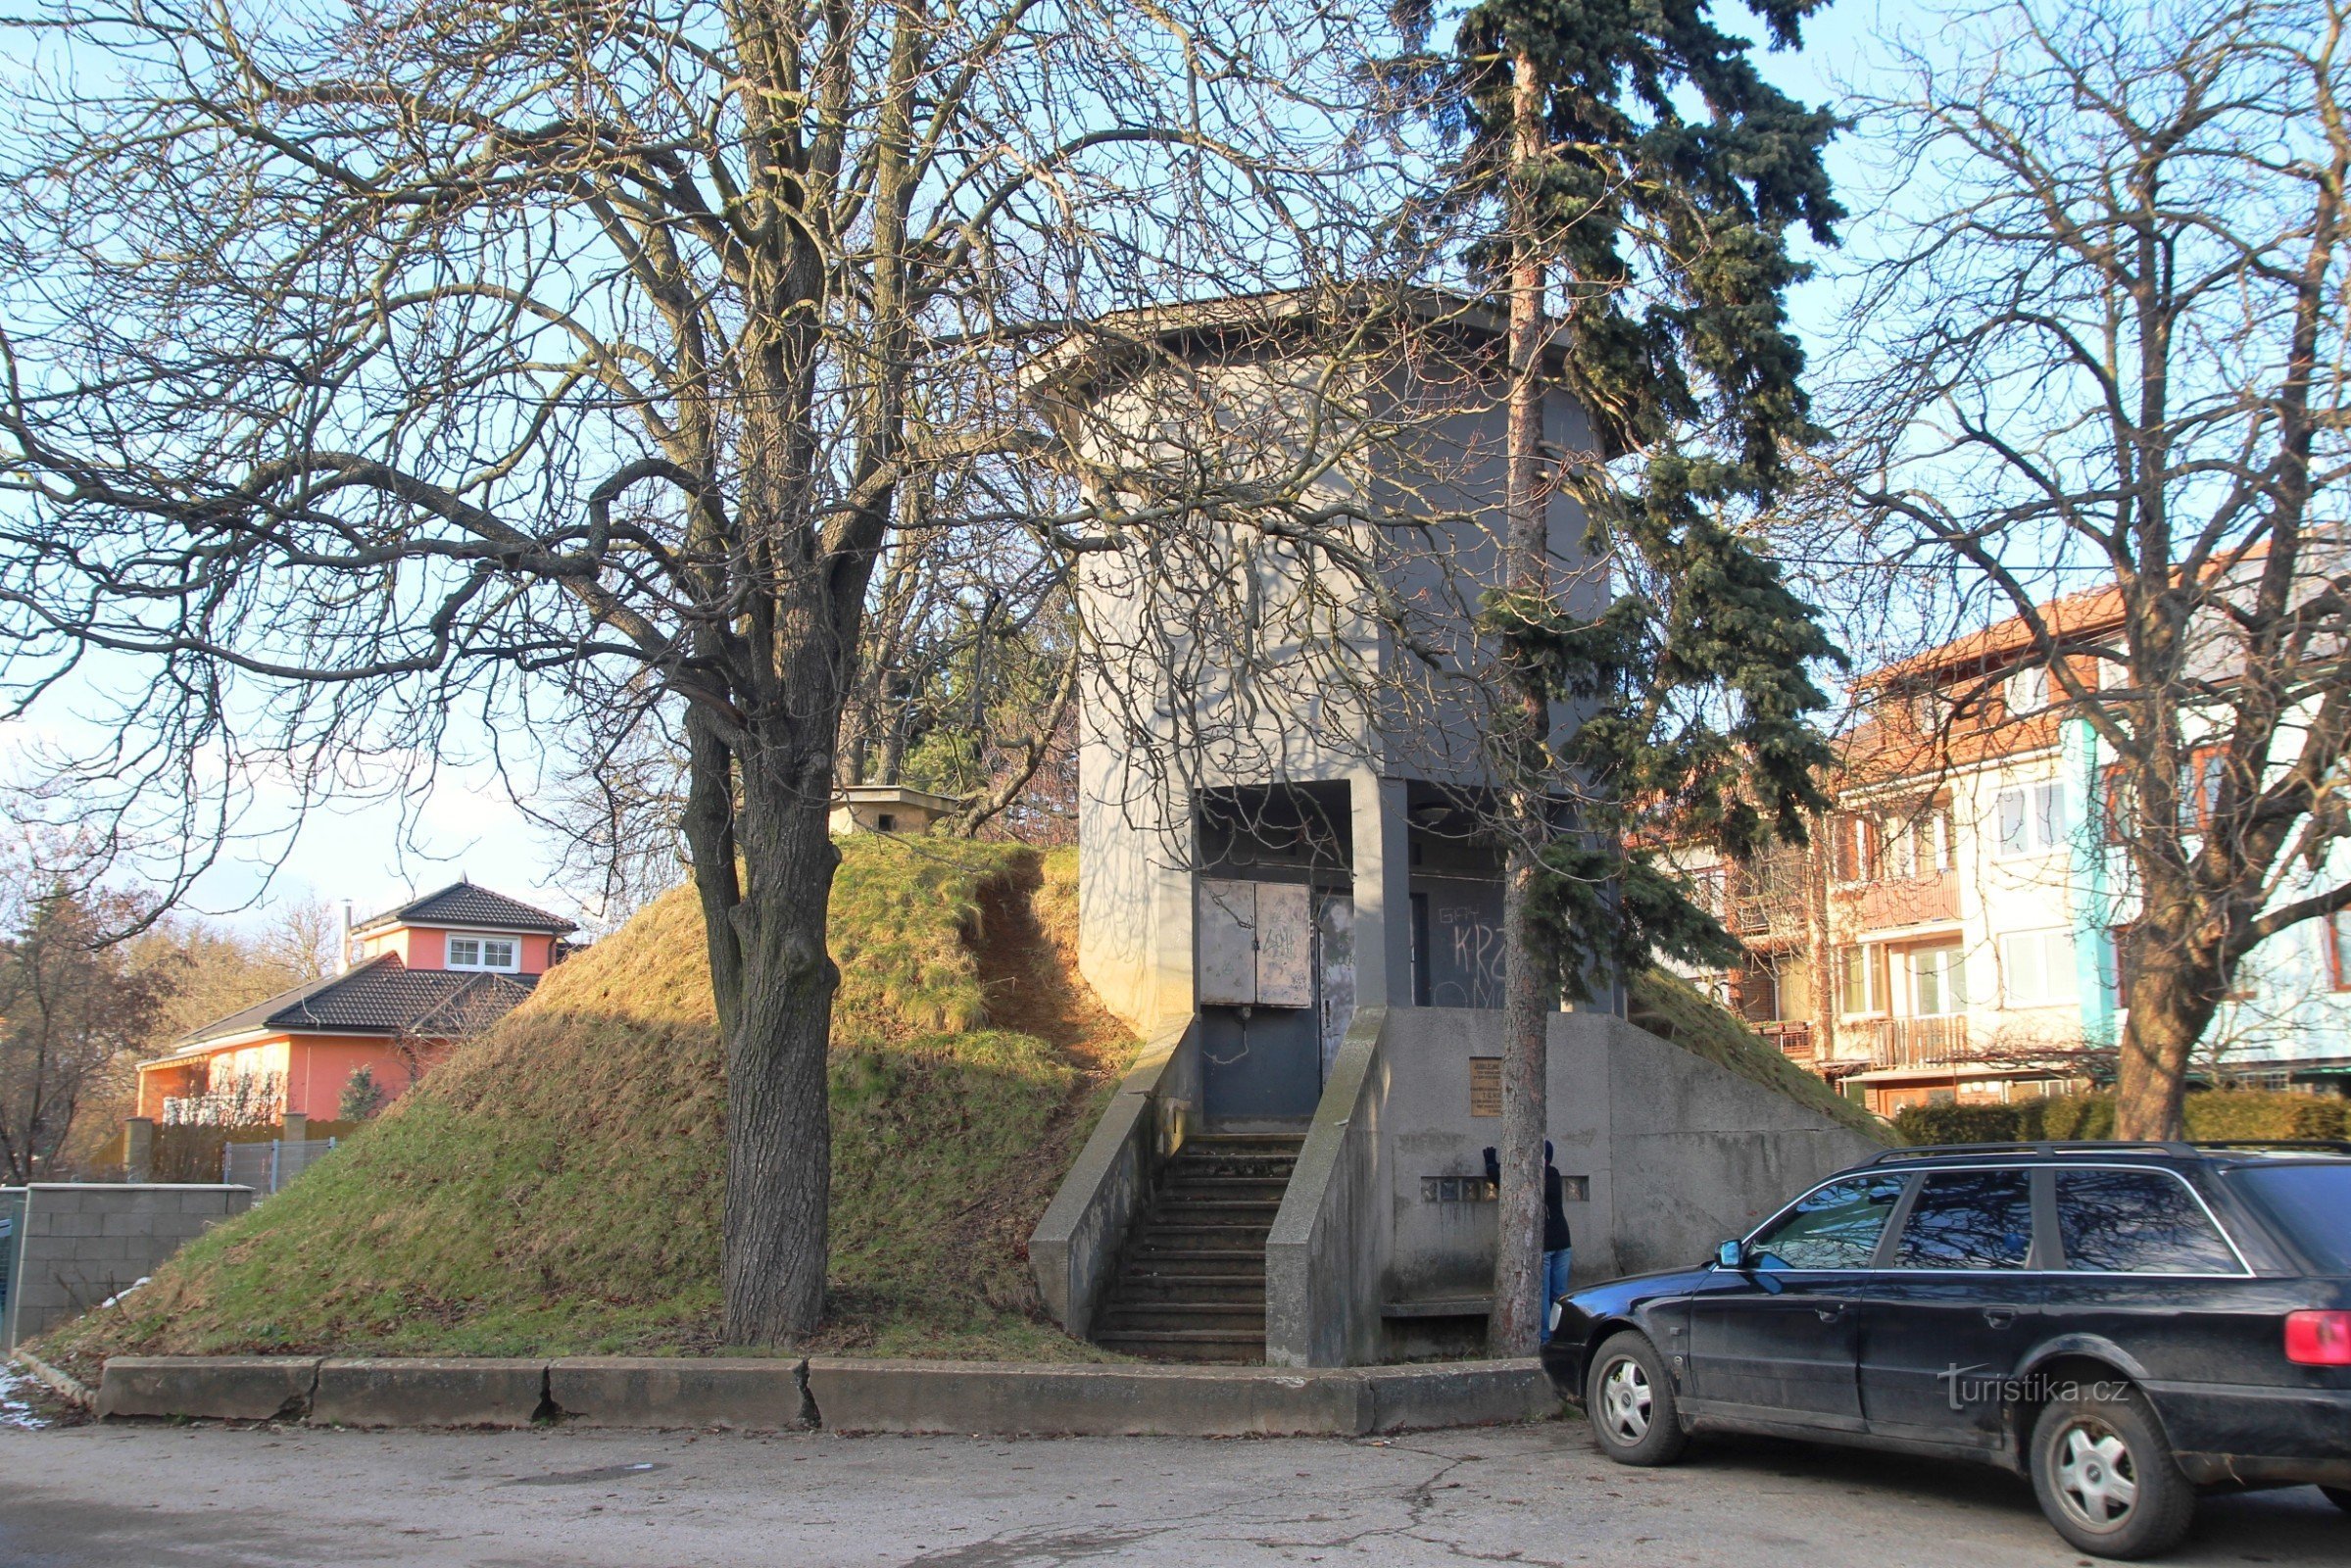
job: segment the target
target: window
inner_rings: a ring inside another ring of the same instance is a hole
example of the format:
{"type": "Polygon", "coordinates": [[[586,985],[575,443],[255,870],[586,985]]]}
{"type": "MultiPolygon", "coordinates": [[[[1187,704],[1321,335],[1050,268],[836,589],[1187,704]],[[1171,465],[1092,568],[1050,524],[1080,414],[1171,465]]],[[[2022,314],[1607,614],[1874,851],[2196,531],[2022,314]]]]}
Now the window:
{"type": "Polygon", "coordinates": [[[2077,995],[2073,935],[2066,929],[2008,934],[1999,939],[2005,997],[2008,1005],[2034,1005],[2074,1001],[2077,995]]]}
{"type": "Polygon", "coordinates": [[[1690,873],[1690,897],[1693,904],[1703,911],[1720,919],[1726,916],[1725,888],[1725,872],[1721,865],[1700,868],[1690,873]]]}
{"type": "Polygon", "coordinates": [[[1902,879],[1931,876],[1955,867],[1955,830],[1950,807],[1947,802],[1915,807],[1888,814],[1876,822],[1874,837],[1878,848],[1876,871],[1880,876],[1902,879]]]}
{"type": "Polygon", "coordinates": [[[1936,1269],[2021,1269],[2026,1266],[2032,1240],[2030,1186],[2025,1170],[2005,1169],[1934,1173],[1927,1177],[1897,1244],[1895,1267],[1936,1269]]]}
{"type": "Polygon", "coordinates": [[[1754,1267],[1765,1269],[1861,1269],[1869,1266],[1904,1182],[1898,1175],[1857,1177],[1833,1183],[1807,1196],[1757,1238],[1751,1249],[1754,1267]]]}
{"type": "Polygon", "coordinates": [[[2044,853],[2060,845],[2066,838],[2068,826],[2066,792],[2062,782],[2049,782],[1999,791],[1995,801],[1999,855],[2003,858],[2044,853]]]}
{"type": "Polygon", "coordinates": [[[2126,924],[2109,927],[2107,934],[2107,963],[2104,979],[2108,989],[2120,1006],[2128,1007],[2131,983],[2136,971],[2133,926],[2126,924]]]}
{"type": "Polygon", "coordinates": [[[512,938],[452,935],[447,938],[446,964],[451,969],[513,971],[517,968],[517,943],[512,938]]]}
{"type": "Polygon", "coordinates": [[[877,814],[877,831],[884,833],[891,833],[896,831],[896,819],[894,813],[884,812],[877,814]]]}
{"type": "Polygon", "coordinates": [[[1944,737],[1961,711],[1960,695],[1938,688],[1929,688],[1912,694],[1904,701],[1912,725],[1921,736],[1932,738],[1944,737]]]}
{"type": "Polygon", "coordinates": [[[2035,663],[2020,665],[2008,678],[2006,689],[2006,706],[2012,715],[2021,716],[2039,711],[2049,704],[2050,675],[2047,666],[2035,663]]]}
{"type": "Polygon", "coordinates": [[[2207,827],[2219,805],[2226,758],[2220,749],[2198,749],[2182,768],[2178,805],[2178,824],[2182,830],[2200,831],[2207,827]]]}
{"type": "Polygon", "coordinates": [[[1876,829],[1873,820],[1860,814],[1847,812],[1835,816],[1831,821],[1833,875],[1839,883],[1858,883],[1873,879],[1875,872],[1876,829]]]}
{"type": "Polygon", "coordinates": [[[2227,1180],[2252,1192],[2269,1217],[2280,1227],[2318,1272],[2336,1275],[2351,1274],[2351,1169],[2338,1164],[2306,1163],[2245,1168],[2230,1172],[2227,1180]]]}
{"type": "Polygon", "coordinates": [[[2135,834],[2137,818],[2133,793],[2125,764],[2109,764],[2103,771],[2101,826],[2103,842],[2111,846],[2129,844],[2135,834]]]}
{"type": "Polygon", "coordinates": [[[1841,948],[1838,955],[1839,1006],[1847,1014],[1884,1013],[1886,1009],[1885,957],[1883,948],[1875,946],[1841,948]]]}
{"type": "Polygon", "coordinates": [[[1965,963],[1963,948],[1958,943],[1912,950],[1909,956],[1914,1012],[1927,1017],[1961,1013],[1966,1007],[1965,963]]]}
{"type": "Polygon", "coordinates": [[[2155,1170],[2087,1169],[2055,1172],[2058,1222],[2068,1270],[2091,1272],[2161,1274],[2238,1273],[2240,1267],[2230,1249],[2180,1178],[2155,1170]]]}

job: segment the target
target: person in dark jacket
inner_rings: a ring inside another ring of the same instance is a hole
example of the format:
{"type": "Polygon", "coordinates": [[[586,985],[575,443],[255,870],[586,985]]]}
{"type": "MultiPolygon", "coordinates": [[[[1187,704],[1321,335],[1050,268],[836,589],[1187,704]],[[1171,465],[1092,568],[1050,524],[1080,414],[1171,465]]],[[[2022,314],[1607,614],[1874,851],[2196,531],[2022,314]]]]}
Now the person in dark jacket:
{"type": "MultiPolygon", "coordinates": [[[[1543,1193],[1544,1221],[1543,1226],[1541,1309],[1539,1319],[1540,1340],[1546,1343],[1551,1336],[1552,1304],[1568,1292],[1572,1258],[1572,1235],[1563,1208],[1563,1181],[1553,1162],[1553,1145],[1546,1139],[1544,1145],[1543,1193]]],[[[1498,1186],[1500,1174],[1497,1151],[1490,1146],[1482,1152],[1488,1179],[1498,1186]]]]}

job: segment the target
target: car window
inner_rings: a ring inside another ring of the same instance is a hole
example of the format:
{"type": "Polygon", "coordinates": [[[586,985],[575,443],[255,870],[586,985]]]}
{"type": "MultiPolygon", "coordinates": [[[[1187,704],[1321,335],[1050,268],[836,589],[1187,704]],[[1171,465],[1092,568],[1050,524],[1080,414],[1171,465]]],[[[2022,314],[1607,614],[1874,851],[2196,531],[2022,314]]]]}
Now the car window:
{"type": "Polygon", "coordinates": [[[2164,1274],[2235,1273],[2240,1265],[2222,1235],[2180,1180],[2157,1170],[2061,1169],[2055,1173],[2057,1211],[2067,1269],[2078,1271],[2164,1274]]]}
{"type": "Polygon", "coordinates": [[[1807,1196],[1756,1239],[1751,1249],[1753,1266],[1767,1269],[1859,1269],[1868,1267],[1904,1182],[1900,1175],[1878,1175],[1853,1178],[1832,1183],[1807,1196]]]}
{"type": "Polygon", "coordinates": [[[2263,1206],[2322,1273],[2351,1275],[2351,1164],[2282,1164],[2272,1166],[2240,1168],[2231,1173],[2231,1181],[2251,1191],[2263,1206]]]}
{"type": "Polygon", "coordinates": [[[1896,1246],[1895,1267],[1941,1269],[2021,1269],[2026,1266],[2032,1240],[2032,1210],[2028,1173],[2016,1169],[1936,1172],[1926,1178],[1896,1246]]]}

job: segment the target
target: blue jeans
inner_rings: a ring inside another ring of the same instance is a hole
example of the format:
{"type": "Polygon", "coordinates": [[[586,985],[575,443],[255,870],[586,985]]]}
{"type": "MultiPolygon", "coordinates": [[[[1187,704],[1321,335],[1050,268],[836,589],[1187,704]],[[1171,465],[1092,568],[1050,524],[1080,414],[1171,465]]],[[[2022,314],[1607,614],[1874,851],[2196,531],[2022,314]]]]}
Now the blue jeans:
{"type": "Polygon", "coordinates": [[[1572,1259],[1572,1248],[1543,1252],[1543,1258],[1542,1279],[1543,1283],[1542,1304],[1539,1319],[1540,1342],[1546,1343],[1551,1336],[1551,1307],[1557,1298],[1567,1293],[1572,1259]]]}

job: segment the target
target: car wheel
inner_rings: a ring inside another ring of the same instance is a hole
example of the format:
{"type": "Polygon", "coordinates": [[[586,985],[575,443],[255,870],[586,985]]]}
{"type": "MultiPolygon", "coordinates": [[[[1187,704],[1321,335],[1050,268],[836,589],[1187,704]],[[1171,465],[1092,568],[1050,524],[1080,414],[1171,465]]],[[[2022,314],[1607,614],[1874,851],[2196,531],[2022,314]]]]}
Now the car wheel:
{"type": "Polygon", "coordinates": [[[2179,1543],[2190,1524],[2195,1502],[2193,1490],[2178,1466],[2147,1403],[2133,1390],[2112,1398],[2078,1397],[2052,1403],[2037,1417],[2032,1439],[2032,1479],[2042,1509],[2059,1534],[2080,1550],[2109,1558],[2133,1559],[2159,1554],[2179,1543]]]}
{"type": "Polygon", "coordinates": [[[1602,1452],[1617,1462],[1638,1467],[1670,1464],[1680,1455],[1686,1444],[1669,1376],[1654,1347],[1642,1334],[1627,1331],[1608,1338],[1592,1358],[1586,1382],[1586,1410],[1602,1452]]]}

